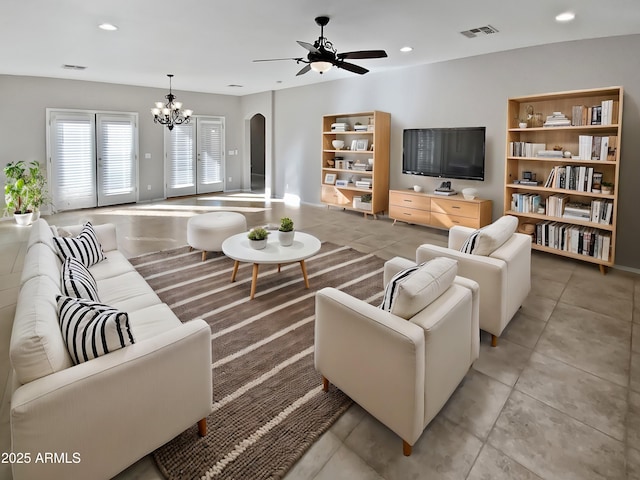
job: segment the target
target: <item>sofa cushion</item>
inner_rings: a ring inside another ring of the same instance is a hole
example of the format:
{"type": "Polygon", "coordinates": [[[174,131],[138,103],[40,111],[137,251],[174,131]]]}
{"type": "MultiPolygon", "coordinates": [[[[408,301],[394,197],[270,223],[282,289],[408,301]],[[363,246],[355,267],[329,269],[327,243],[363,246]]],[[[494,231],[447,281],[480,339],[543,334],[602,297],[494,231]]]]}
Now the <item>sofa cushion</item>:
{"type": "Polygon", "coordinates": [[[505,243],[515,232],[518,226],[518,219],[513,216],[504,216],[491,224],[471,233],[461,248],[461,252],[466,253],[486,256],[490,254],[505,243]]]}
{"type": "Polygon", "coordinates": [[[72,297],[87,299],[98,302],[99,300],[96,281],[91,273],[81,262],[72,257],[67,257],[62,265],[61,276],[61,289],[63,294],[72,297]]]}
{"type": "Polygon", "coordinates": [[[76,237],[54,237],[53,240],[57,250],[62,259],[69,257],[74,257],[88,267],[105,259],[104,253],[91,223],[87,222],[84,226],[81,233],[76,237]]]}
{"type": "Polygon", "coordinates": [[[58,253],[53,240],[54,236],[54,231],[50,225],[41,217],[32,224],[27,245],[28,250],[33,244],[41,243],[50,248],[53,253],[58,253]]]}
{"type": "Polygon", "coordinates": [[[136,272],[132,271],[113,277],[98,280],[98,294],[102,302],[124,311],[130,312],[153,305],[162,303],[159,297],[140,275],[136,272]]]}
{"type": "Polygon", "coordinates": [[[393,277],[386,286],[381,308],[408,320],[431,303],[450,287],[457,273],[457,261],[448,258],[438,257],[428,262],[402,270],[393,277]]]}
{"type": "Polygon", "coordinates": [[[61,262],[58,256],[54,251],[53,243],[49,246],[43,243],[36,242],[29,247],[25,256],[21,276],[21,285],[32,278],[39,276],[44,275],[52,279],[56,284],[60,283],[61,262]]]}
{"type": "Polygon", "coordinates": [[[134,338],[138,342],[157,336],[157,335],[182,325],[182,323],[171,309],[165,303],[161,303],[133,311],[129,311],[129,322],[134,338]]]}
{"type": "Polygon", "coordinates": [[[22,285],[18,298],[11,336],[10,351],[11,363],[15,371],[17,379],[22,385],[50,374],[66,369],[73,365],[64,342],[60,333],[55,297],[60,294],[59,279],[55,282],[50,278],[44,275],[32,278],[22,285]]]}
{"type": "Polygon", "coordinates": [[[128,314],[106,305],[88,300],[59,295],[56,297],[59,320],[63,338],[73,361],[76,365],[135,343],[129,324],[128,314]]]}

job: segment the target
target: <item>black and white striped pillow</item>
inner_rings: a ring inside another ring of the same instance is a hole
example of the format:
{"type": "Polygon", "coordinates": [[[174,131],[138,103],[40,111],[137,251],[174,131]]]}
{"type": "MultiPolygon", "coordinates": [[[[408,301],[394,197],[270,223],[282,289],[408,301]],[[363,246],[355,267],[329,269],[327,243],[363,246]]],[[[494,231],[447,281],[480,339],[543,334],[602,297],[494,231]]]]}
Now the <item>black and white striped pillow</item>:
{"type": "Polygon", "coordinates": [[[401,283],[417,271],[424,263],[423,264],[411,266],[395,274],[390,280],[386,286],[382,302],[379,308],[391,312],[398,297],[401,283]]]}
{"type": "Polygon", "coordinates": [[[61,276],[61,283],[62,291],[66,296],[81,298],[99,302],[97,286],[95,279],[89,270],[79,261],[72,257],[67,257],[62,265],[61,276]]]}
{"type": "Polygon", "coordinates": [[[59,295],[56,298],[59,321],[63,337],[74,364],[79,364],[135,343],[129,324],[128,314],[109,306],[88,300],[59,295]]]}
{"type": "Polygon", "coordinates": [[[105,256],[94,229],[89,221],[84,226],[80,234],[76,237],[54,237],[53,240],[57,250],[62,260],[68,257],[73,257],[80,261],[84,266],[89,267],[105,259],[105,256]]]}
{"type": "Polygon", "coordinates": [[[471,233],[464,243],[460,250],[462,253],[473,254],[479,239],[480,234],[482,230],[476,230],[471,233]]]}

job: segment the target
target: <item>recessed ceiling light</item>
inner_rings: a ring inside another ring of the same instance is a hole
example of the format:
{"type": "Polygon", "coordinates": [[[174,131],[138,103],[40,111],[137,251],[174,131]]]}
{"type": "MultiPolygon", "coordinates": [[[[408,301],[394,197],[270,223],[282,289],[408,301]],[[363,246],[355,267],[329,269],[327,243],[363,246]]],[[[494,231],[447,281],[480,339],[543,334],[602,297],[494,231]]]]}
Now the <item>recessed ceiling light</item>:
{"type": "Polygon", "coordinates": [[[409,52],[413,50],[413,48],[409,46],[405,46],[400,49],[401,52],[409,52]]]}
{"type": "Polygon", "coordinates": [[[575,14],[572,12],[565,12],[560,14],[555,17],[555,20],[559,22],[567,22],[571,21],[575,18],[575,14]]]}
{"type": "Polygon", "coordinates": [[[103,23],[98,26],[98,27],[103,30],[110,31],[114,31],[118,30],[118,27],[112,24],[108,23],[103,23]]]}

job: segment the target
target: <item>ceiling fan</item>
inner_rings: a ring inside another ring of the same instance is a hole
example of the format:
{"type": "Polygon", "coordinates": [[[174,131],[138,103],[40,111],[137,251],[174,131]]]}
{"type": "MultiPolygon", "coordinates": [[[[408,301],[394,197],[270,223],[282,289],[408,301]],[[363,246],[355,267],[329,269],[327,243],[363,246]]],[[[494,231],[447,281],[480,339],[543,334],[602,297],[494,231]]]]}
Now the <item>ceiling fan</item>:
{"type": "Polygon", "coordinates": [[[312,44],[301,41],[296,42],[308,51],[306,58],[302,57],[298,57],[256,60],[254,62],[278,61],[283,60],[294,60],[298,63],[302,63],[306,64],[297,74],[297,76],[302,75],[311,70],[317,71],[321,74],[327,71],[334,66],[357,74],[366,74],[369,70],[360,66],[344,61],[347,59],[365,59],[382,58],[387,57],[387,53],[383,50],[369,50],[338,53],[331,42],[324,35],[324,28],[328,23],[330,19],[326,16],[320,16],[315,18],[315,22],[320,26],[321,30],[320,37],[312,44]]]}

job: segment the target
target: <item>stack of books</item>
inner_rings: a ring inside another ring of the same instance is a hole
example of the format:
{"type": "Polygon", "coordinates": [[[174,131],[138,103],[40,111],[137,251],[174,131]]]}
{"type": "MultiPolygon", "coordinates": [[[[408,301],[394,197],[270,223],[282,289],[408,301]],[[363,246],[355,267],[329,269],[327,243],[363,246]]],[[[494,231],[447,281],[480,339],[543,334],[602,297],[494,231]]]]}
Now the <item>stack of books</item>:
{"type": "Polygon", "coordinates": [[[619,102],[616,100],[602,100],[601,105],[597,105],[588,107],[584,105],[577,105],[572,107],[572,125],[576,126],[589,125],[610,125],[618,123],[619,111],[619,102]]]}
{"type": "Polygon", "coordinates": [[[363,125],[359,124],[361,125],[354,125],[354,130],[357,131],[361,131],[359,132],[365,131],[365,133],[368,129],[368,127],[367,125],[363,125]]]}
{"type": "Polygon", "coordinates": [[[546,121],[543,126],[546,127],[551,127],[570,126],[572,121],[560,112],[553,112],[553,114],[547,117],[546,121]]]}
{"type": "Polygon", "coordinates": [[[574,203],[567,203],[564,208],[562,216],[564,218],[582,220],[587,221],[591,221],[591,205],[576,202],[574,203]]]}
{"type": "Polygon", "coordinates": [[[544,221],[536,224],[536,244],[573,253],[585,255],[604,260],[609,260],[611,245],[611,234],[594,228],[582,226],[570,225],[552,221],[544,221]]]}
{"type": "Polygon", "coordinates": [[[344,132],[349,130],[349,126],[347,123],[341,122],[343,123],[333,123],[331,126],[331,131],[334,132],[344,132]]]}
{"type": "Polygon", "coordinates": [[[536,152],[536,156],[538,157],[545,158],[563,158],[563,152],[559,150],[540,150],[536,152]]]}

